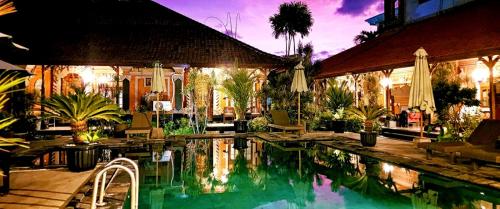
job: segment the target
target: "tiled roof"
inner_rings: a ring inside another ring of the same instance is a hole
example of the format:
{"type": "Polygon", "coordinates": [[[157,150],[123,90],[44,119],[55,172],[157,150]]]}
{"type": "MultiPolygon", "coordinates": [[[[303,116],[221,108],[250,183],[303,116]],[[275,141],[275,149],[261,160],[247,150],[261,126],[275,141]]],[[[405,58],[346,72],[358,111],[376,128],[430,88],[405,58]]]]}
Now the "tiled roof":
{"type": "Polygon", "coordinates": [[[281,58],[252,47],[156,3],[148,0],[15,0],[15,6],[19,12],[0,17],[0,31],[13,36],[15,41],[29,48],[29,52],[18,54],[0,52],[0,58],[19,64],[92,65],[150,66],[157,59],[165,65],[186,64],[195,67],[213,67],[232,64],[237,57],[241,67],[275,67],[281,65],[281,58]]]}
{"type": "Polygon", "coordinates": [[[500,54],[500,15],[497,14],[500,7],[500,0],[477,0],[468,4],[446,11],[442,14],[422,21],[407,25],[395,30],[384,33],[375,39],[346,50],[322,61],[320,72],[316,78],[323,78],[352,73],[359,73],[402,67],[413,66],[415,58],[413,54],[419,47],[423,47],[429,55],[429,62],[435,62],[478,57],[488,55],[500,54]]]}

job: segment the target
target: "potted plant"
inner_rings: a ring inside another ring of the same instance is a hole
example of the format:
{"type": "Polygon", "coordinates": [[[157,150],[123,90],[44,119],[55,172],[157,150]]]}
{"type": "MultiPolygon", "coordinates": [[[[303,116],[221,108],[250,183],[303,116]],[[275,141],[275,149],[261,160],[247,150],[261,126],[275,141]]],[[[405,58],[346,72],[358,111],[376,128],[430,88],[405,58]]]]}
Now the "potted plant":
{"type": "Polygon", "coordinates": [[[236,120],[234,121],[235,133],[246,133],[248,128],[247,122],[245,119],[245,113],[247,109],[248,102],[254,93],[253,89],[253,85],[255,80],[254,72],[249,70],[245,69],[238,68],[237,61],[236,61],[233,69],[226,71],[229,78],[223,81],[222,86],[225,93],[230,97],[234,99],[234,103],[236,115],[236,120]]]}
{"type": "Polygon", "coordinates": [[[360,134],[361,142],[363,146],[375,146],[378,132],[374,130],[378,118],[386,113],[385,109],[377,105],[367,105],[369,106],[360,105],[359,107],[355,107],[348,109],[348,113],[352,115],[353,117],[361,119],[364,123],[364,131],[361,131],[360,134]]]}
{"type": "Polygon", "coordinates": [[[87,121],[92,119],[99,120],[112,121],[120,123],[123,121],[120,119],[121,113],[120,108],[110,100],[98,94],[90,93],[85,93],[83,90],[77,89],[74,93],[66,96],[62,95],[53,95],[48,99],[42,102],[45,106],[48,116],[64,120],[70,121],[70,123],[74,144],[70,144],[66,146],[67,150],[68,167],[73,171],[81,171],[91,169],[94,167],[98,159],[99,147],[96,143],[92,143],[88,139],[86,133],[88,133],[88,126],[87,121]]]}
{"type": "Polygon", "coordinates": [[[331,130],[337,133],[343,133],[346,127],[346,123],[344,115],[344,109],[351,107],[354,102],[354,95],[348,88],[346,81],[339,82],[333,79],[328,80],[329,86],[326,92],[326,103],[328,108],[332,111],[334,118],[331,126],[331,130]]]}

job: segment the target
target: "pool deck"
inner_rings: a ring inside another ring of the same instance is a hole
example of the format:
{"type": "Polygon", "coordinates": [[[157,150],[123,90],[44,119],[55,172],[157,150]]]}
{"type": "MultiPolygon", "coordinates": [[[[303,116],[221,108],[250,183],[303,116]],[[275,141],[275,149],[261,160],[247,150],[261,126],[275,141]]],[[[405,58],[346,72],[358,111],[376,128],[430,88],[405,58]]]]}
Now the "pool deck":
{"type": "Polygon", "coordinates": [[[83,185],[87,182],[94,172],[94,170],[76,173],[65,169],[53,169],[49,170],[41,169],[39,170],[17,170],[11,171],[11,175],[10,179],[11,187],[9,193],[3,196],[0,196],[0,208],[5,209],[24,209],[28,208],[33,209],[47,209],[64,208],[79,189],[83,185]]]}
{"type": "Polygon", "coordinates": [[[377,137],[377,143],[375,147],[364,147],[360,145],[359,138],[359,134],[351,133],[344,133],[342,134],[335,134],[335,140],[329,141],[317,142],[327,146],[370,157],[376,158],[381,160],[413,169],[430,173],[438,174],[444,176],[454,179],[472,183],[496,189],[500,189],[500,171],[499,167],[483,166],[477,170],[473,170],[469,162],[461,160],[456,164],[451,164],[448,155],[441,155],[437,153],[433,154],[433,159],[427,160],[425,150],[417,148],[413,143],[389,138],[381,136],[377,137]]]}

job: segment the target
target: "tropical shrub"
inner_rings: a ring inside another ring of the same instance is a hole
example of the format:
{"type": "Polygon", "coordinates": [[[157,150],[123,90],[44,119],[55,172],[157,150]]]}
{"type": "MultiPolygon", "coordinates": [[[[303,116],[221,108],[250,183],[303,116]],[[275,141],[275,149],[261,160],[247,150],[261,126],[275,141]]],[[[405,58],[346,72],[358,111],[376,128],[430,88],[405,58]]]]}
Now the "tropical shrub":
{"type": "Polygon", "coordinates": [[[92,119],[110,121],[121,123],[121,110],[117,105],[112,103],[112,101],[98,94],[90,93],[86,93],[82,90],[78,89],[74,93],[67,96],[61,95],[53,95],[48,99],[41,102],[45,105],[48,116],[54,118],[71,121],[71,130],[73,133],[73,139],[75,143],[84,143],[84,140],[79,135],[80,132],[84,132],[88,130],[88,126],[87,121],[92,119]]]}
{"type": "Polygon", "coordinates": [[[254,95],[253,86],[255,79],[254,71],[250,71],[242,68],[238,68],[237,60],[234,65],[233,69],[226,71],[229,78],[223,81],[222,86],[223,89],[227,95],[234,99],[235,105],[234,103],[236,115],[238,120],[244,120],[245,112],[246,112],[248,103],[251,97],[254,95]]]}
{"type": "Polygon", "coordinates": [[[189,120],[188,118],[182,118],[174,122],[172,121],[170,121],[164,125],[163,130],[165,135],[184,135],[193,134],[194,132],[193,127],[190,125],[189,120]]]}
{"type": "Polygon", "coordinates": [[[373,131],[377,124],[378,118],[382,116],[386,113],[385,109],[377,105],[361,105],[358,107],[353,107],[347,110],[348,114],[354,118],[361,119],[364,123],[364,130],[368,132],[369,132],[373,131]]]}
{"type": "Polygon", "coordinates": [[[340,82],[334,79],[330,79],[328,82],[329,86],[326,92],[326,104],[328,108],[332,111],[334,115],[336,115],[335,119],[343,119],[344,117],[343,110],[351,107],[354,102],[354,94],[349,90],[347,86],[347,82],[345,81],[340,82]]]}
{"type": "Polygon", "coordinates": [[[268,126],[268,122],[267,118],[263,117],[259,117],[252,119],[249,123],[249,125],[250,131],[257,132],[263,132],[268,130],[267,124],[268,126]]]}
{"type": "MultiPolygon", "coordinates": [[[[9,99],[7,95],[12,92],[12,88],[24,82],[25,78],[23,77],[19,78],[16,74],[6,73],[2,73],[0,76],[0,110],[3,110],[4,106],[9,99]]],[[[16,138],[8,138],[0,137],[0,152],[9,152],[8,147],[14,147],[18,146],[26,148],[30,148],[26,145],[29,144],[22,139],[16,138]]],[[[13,117],[6,117],[0,120],[0,130],[4,129],[12,124],[18,120],[13,117]]]]}

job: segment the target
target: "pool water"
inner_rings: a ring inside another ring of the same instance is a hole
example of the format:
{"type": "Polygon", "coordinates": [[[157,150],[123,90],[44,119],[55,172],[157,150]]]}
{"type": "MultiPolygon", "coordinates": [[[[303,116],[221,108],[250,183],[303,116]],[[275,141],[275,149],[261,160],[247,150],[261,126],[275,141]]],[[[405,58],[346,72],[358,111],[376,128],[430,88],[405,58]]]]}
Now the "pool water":
{"type": "Polygon", "coordinates": [[[146,209],[286,209],[306,208],[315,209],[349,208],[358,209],[407,208],[411,209],[436,208],[485,208],[500,209],[500,191],[448,179],[440,176],[416,171],[374,159],[352,154],[313,143],[306,144],[296,143],[267,143],[259,140],[229,139],[215,139],[213,140],[197,140],[187,144],[172,145],[164,144],[150,147],[147,154],[140,158],[140,189],[139,208],[146,209]]]}

